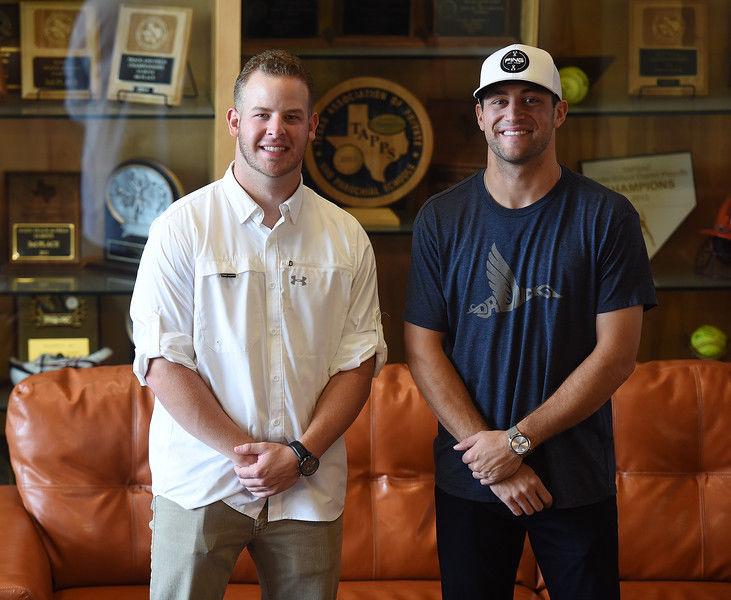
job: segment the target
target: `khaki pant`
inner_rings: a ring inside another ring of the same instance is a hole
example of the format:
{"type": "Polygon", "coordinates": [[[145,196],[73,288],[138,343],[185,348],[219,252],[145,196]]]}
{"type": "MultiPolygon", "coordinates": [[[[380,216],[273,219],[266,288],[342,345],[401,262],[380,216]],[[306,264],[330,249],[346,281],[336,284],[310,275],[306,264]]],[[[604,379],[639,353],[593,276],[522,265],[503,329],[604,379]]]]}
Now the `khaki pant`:
{"type": "Polygon", "coordinates": [[[342,516],[333,522],[315,522],[288,520],[268,522],[266,504],[256,521],[220,502],[188,511],[170,500],[158,496],[153,499],[151,600],[220,600],[223,596],[235,563],[243,548],[247,548],[256,566],[263,600],[335,600],[338,586],[342,540],[342,516]]]}

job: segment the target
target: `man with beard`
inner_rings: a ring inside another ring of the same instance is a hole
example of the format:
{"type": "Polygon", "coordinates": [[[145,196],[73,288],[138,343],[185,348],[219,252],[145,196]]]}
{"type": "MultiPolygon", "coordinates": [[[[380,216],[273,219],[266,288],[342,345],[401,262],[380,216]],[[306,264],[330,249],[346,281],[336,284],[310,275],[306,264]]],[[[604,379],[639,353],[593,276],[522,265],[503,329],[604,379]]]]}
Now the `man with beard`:
{"type": "Polygon", "coordinates": [[[343,435],[367,400],[371,379],[385,361],[386,352],[380,320],[374,256],[367,236],[355,219],[302,184],[301,171],[306,144],[314,138],[319,116],[312,112],[312,79],[298,58],[281,51],[267,51],[248,60],[235,84],[234,107],[227,111],[228,132],[236,138],[235,157],[223,178],[177,201],[153,223],[141,261],[131,305],[136,351],[134,370],[142,384],[151,386],[156,398],[150,429],[149,448],[153,495],[151,598],[156,599],[222,599],[237,557],[246,546],[256,565],[263,597],[274,599],[335,599],[338,586],[347,465],[343,435]]]}
{"type": "Polygon", "coordinates": [[[483,62],[476,98],[476,117],[488,145],[486,168],[426,202],[416,218],[405,314],[406,355],[414,378],[440,423],[435,445],[437,539],[444,599],[484,598],[512,599],[518,564],[527,532],[552,600],[619,599],[615,471],[610,396],[634,369],[644,310],[657,303],[638,216],[627,199],[558,164],[554,136],[566,118],[567,104],[562,100],[559,74],[548,52],[518,43],[495,52],[483,62]]]}

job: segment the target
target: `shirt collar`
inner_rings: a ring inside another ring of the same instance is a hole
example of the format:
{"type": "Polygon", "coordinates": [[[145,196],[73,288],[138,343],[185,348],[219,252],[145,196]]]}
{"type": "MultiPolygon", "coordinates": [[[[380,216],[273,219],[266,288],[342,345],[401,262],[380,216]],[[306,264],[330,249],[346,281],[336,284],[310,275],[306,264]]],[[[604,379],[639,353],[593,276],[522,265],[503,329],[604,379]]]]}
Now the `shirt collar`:
{"type": "MultiPolygon", "coordinates": [[[[240,222],[243,223],[252,218],[259,225],[263,220],[263,211],[238,182],[233,173],[233,161],[227,169],[223,179],[224,190],[240,222]]],[[[280,205],[280,213],[286,218],[288,214],[292,222],[296,225],[302,205],[304,189],[302,176],[300,176],[300,182],[293,195],[280,205]]]]}

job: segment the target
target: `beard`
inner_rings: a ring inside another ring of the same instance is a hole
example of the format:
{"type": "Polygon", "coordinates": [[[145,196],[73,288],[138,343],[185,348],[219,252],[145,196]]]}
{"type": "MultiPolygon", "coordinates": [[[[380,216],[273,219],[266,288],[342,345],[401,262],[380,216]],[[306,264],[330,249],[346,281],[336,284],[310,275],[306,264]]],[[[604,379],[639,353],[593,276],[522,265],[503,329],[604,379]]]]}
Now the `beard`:
{"type": "Polygon", "coordinates": [[[256,154],[256,149],[257,145],[248,145],[239,131],[237,142],[242,156],[251,169],[263,175],[273,178],[280,177],[291,173],[301,167],[304,151],[298,156],[291,147],[286,152],[286,160],[277,161],[275,164],[267,165],[266,161],[260,159],[256,154]]]}
{"type": "Polygon", "coordinates": [[[543,153],[551,142],[553,131],[551,130],[547,134],[535,139],[530,145],[519,148],[515,148],[505,147],[501,142],[501,134],[495,134],[487,138],[488,146],[494,155],[505,162],[517,165],[526,164],[543,153]]]}

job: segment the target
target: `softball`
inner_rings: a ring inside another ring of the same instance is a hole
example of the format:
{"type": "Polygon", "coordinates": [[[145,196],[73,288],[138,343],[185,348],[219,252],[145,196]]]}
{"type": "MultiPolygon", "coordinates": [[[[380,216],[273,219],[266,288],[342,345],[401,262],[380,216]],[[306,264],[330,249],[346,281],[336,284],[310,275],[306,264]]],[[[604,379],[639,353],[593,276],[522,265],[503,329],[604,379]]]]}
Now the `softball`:
{"type": "Polygon", "coordinates": [[[722,357],[726,352],[727,348],[727,336],[722,330],[715,326],[706,324],[699,327],[691,334],[691,347],[693,351],[699,358],[718,359],[722,357]]]}
{"type": "Polygon", "coordinates": [[[587,94],[590,86],[589,78],[583,70],[575,66],[568,66],[560,69],[559,72],[563,98],[569,104],[576,104],[582,101],[587,94]]]}

